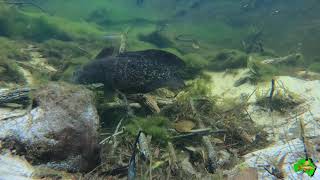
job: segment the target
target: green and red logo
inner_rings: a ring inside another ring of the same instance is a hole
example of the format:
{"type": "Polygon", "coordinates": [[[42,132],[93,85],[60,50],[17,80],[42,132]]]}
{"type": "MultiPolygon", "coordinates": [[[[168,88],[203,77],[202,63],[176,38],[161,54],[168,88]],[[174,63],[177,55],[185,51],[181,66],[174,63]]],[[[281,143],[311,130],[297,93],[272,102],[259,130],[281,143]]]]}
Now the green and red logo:
{"type": "Polygon", "coordinates": [[[308,158],[306,159],[301,159],[297,161],[294,165],[294,171],[298,173],[305,173],[309,176],[312,177],[314,174],[317,168],[312,159],[308,158]]]}

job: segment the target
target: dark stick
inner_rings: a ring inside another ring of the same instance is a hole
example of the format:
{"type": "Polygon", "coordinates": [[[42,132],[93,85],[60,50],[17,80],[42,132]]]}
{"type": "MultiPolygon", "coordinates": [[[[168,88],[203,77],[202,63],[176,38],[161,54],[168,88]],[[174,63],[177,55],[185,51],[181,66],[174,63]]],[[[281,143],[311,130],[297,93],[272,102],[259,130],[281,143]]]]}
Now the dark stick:
{"type": "Polygon", "coordinates": [[[272,99],[274,94],[275,86],[275,81],[273,78],[271,81],[271,89],[269,99],[270,111],[272,112],[273,111],[272,104],[272,99]]]}

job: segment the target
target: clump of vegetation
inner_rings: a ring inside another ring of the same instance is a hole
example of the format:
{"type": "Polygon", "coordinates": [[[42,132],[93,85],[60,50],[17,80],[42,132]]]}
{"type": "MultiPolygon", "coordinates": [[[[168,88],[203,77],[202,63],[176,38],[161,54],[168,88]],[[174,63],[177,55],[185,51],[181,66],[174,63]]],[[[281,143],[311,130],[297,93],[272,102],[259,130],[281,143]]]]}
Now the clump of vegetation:
{"type": "Polygon", "coordinates": [[[15,60],[20,61],[30,60],[30,55],[26,53],[21,50],[23,48],[25,48],[26,44],[25,46],[24,42],[19,42],[13,41],[3,37],[0,37],[0,58],[5,59],[9,59],[15,61],[15,60]]]}
{"type": "Polygon", "coordinates": [[[279,87],[274,90],[274,92],[272,96],[271,97],[269,91],[264,92],[260,90],[261,91],[257,90],[256,93],[256,97],[257,99],[256,104],[261,107],[265,108],[267,110],[272,110],[282,113],[290,112],[290,110],[291,110],[303,102],[303,99],[298,95],[293,92],[290,91],[283,87],[279,87]]]}
{"type": "Polygon", "coordinates": [[[217,54],[214,59],[210,61],[208,68],[211,70],[220,71],[222,71],[226,69],[233,69],[237,68],[246,67],[247,66],[248,56],[244,53],[240,51],[236,50],[223,50],[223,51],[217,54]]]}
{"type": "Polygon", "coordinates": [[[139,117],[130,120],[129,124],[126,125],[126,129],[132,136],[136,136],[140,130],[144,131],[147,134],[152,136],[153,143],[154,142],[158,142],[162,143],[166,142],[169,138],[169,134],[168,129],[169,125],[169,121],[167,118],[159,116],[150,116],[145,118],[139,117]]]}
{"type": "Polygon", "coordinates": [[[0,59],[0,81],[9,82],[11,82],[19,84],[19,83],[23,83],[25,80],[18,67],[14,61],[6,59],[0,59]]]}
{"type": "MultiPolygon", "coordinates": [[[[205,97],[212,100],[215,98],[212,94],[212,86],[208,85],[208,81],[211,79],[199,78],[188,82],[187,87],[185,90],[185,91],[179,93],[177,97],[178,102],[184,103],[185,102],[189,102],[190,98],[198,98],[205,97]]],[[[208,77],[206,78],[211,78],[209,77],[208,77]]]]}

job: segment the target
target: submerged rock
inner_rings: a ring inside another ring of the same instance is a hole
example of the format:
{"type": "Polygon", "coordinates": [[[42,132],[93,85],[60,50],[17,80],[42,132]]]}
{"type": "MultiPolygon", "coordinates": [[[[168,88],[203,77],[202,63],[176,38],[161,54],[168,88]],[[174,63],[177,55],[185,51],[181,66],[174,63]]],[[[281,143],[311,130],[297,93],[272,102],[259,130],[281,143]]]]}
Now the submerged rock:
{"type": "Polygon", "coordinates": [[[34,93],[34,100],[32,110],[24,115],[19,117],[11,117],[4,120],[0,120],[0,139],[3,143],[3,148],[14,150],[20,155],[25,155],[26,159],[34,164],[39,164],[58,169],[72,171],[87,171],[95,167],[98,162],[98,154],[97,132],[99,121],[98,115],[93,102],[91,92],[83,88],[63,83],[51,83],[41,88],[34,93]]]}
{"type": "MultiPolygon", "coordinates": [[[[95,60],[83,67],[83,69],[77,72],[75,78],[76,82],[83,83],[103,83],[107,86],[122,91],[131,93],[148,92],[161,87],[169,87],[175,89],[183,87],[185,82],[179,77],[179,72],[184,66],[184,62],[178,57],[171,53],[159,50],[146,50],[144,51],[128,52],[115,56],[109,56],[95,60]]],[[[98,57],[102,57],[100,53],[98,57]]]]}
{"type": "Polygon", "coordinates": [[[3,180],[32,180],[32,174],[33,174],[35,170],[23,157],[15,156],[14,156],[9,153],[4,153],[0,155],[0,179],[3,180]]]}

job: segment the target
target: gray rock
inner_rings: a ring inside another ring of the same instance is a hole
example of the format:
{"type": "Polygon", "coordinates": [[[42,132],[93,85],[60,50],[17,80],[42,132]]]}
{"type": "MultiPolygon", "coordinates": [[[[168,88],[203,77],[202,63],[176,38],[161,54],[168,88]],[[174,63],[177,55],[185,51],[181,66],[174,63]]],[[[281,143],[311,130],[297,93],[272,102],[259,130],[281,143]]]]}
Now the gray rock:
{"type": "Polygon", "coordinates": [[[4,120],[0,120],[0,139],[3,143],[4,149],[13,143],[18,154],[25,155],[26,159],[35,164],[46,164],[50,165],[54,164],[57,169],[72,171],[86,171],[95,167],[98,162],[99,151],[98,142],[98,135],[97,131],[99,124],[99,118],[93,102],[93,94],[88,90],[81,87],[63,83],[51,83],[41,88],[34,93],[34,101],[32,110],[25,115],[18,117],[14,117],[4,120]]]}

